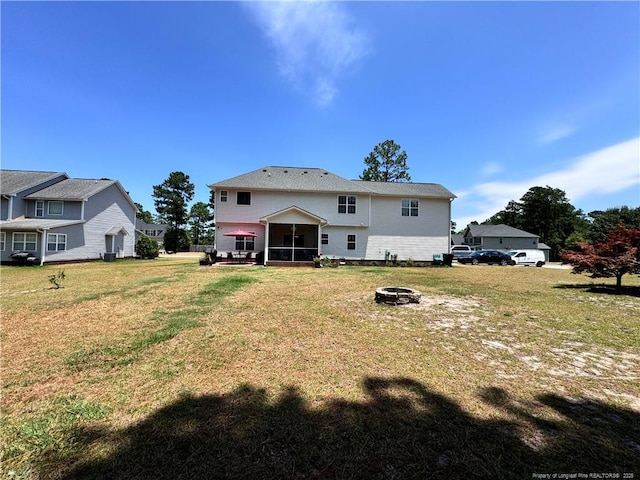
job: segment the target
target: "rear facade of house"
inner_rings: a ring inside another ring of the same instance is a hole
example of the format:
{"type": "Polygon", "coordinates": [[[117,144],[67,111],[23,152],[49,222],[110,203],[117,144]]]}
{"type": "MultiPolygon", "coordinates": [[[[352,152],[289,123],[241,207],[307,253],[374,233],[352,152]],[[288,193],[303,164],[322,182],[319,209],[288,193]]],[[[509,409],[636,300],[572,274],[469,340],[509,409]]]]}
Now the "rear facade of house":
{"type": "Polygon", "coordinates": [[[215,196],[216,250],[224,257],[226,252],[263,252],[264,265],[270,262],[307,262],[320,255],[348,260],[384,260],[395,254],[399,260],[431,261],[433,257],[449,251],[450,239],[451,202],[456,196],[439,184],[399,182],[391,183],[358,181],[348,180],[319,168],[279,167],[270,166],[209,185],[215,196]],[[228,237],[225,233],[240,229],[253,233],[255,237],[228,237]]]}
{"type": "Polygon", "coordinates": [[[13,262],[15,252],[27,252],[36,257],[40,263],[94,260],[111,256],[115,258],[133,257],[135,253],[134,239],[136,206],[118,181],[106,179],[72,179],[66,173],[8,170],[0,170],[1,205],[0,210],[0,258],[3,263],[13,262]]]}

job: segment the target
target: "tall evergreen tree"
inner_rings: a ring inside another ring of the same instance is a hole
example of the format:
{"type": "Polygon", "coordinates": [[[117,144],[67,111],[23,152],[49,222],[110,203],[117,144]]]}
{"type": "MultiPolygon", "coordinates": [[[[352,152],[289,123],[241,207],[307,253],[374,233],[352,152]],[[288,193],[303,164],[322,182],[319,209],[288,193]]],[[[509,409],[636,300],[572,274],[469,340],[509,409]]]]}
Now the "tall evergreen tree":
{"type": "Polygon", "coordinates": [[[174,229],[179,229],[185,226],[188,220],[187,205],[192,199],[194,194],[194,186],[189,180],[189,176],[181,172],[172,172],[169,176],[162,184],[153,186],[153,197],[156,210],[160,219],[174,229]]]}
{"type": "Polygon", "coordinates": [[[375,146],[373,150],[364,160],[366,167],[360,177],[361,180],[382,182],[391,182],[410,181],[411,178],[408,172],[409,169],[406,162],[407,158],[407,154],[405,150],[400,151],[401,147],[392,140],[387,140],[375,146]]]}
{"type": "Polygon", "coordinates": [[[177,251],[189,248],[190,238],[184,227],[188,221],[187,204],[192,200],[194,193],[194,186],[189,180],[189,176],[180,171],[172,172],[169,176],[162,184],[153,186],[153,195],[155,207],[160,221],[167,224],[168,228],[165,234],[164,241],[166,251],[177,251]]]}
{"type": "Polygon", "coordinates": [[[200,245],[213,243],[212,224],[213,216],[209,207],[205,202],[197,202],[190,208],[189,221],[191,228],[192,240],[195,245],[200,245]]]}

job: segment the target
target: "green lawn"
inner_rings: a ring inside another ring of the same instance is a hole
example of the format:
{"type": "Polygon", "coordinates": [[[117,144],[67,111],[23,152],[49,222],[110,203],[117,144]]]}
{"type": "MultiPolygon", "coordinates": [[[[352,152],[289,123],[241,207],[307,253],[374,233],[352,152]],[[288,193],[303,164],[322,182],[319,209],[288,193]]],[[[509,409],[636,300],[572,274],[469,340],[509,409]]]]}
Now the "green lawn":
{"type": "Polygon", "coordinates": [[[2,478],[67,479],[203,479],[218,478],[275,479],[399,479],[454,478],[530,479],[537,473],[616,473],[640,473],[640,278],[624,277],[625,295],[615,295],[564,269],[457,265],[453,268],[350,267],[326,268],[199,267],[197,259],[172,256],[150,261],[122,261],[39,267],[0,267],[2,303],[2,478]],[[380,305],[373,302],[375,288],[388,285],[405,286],[424,293],[420,305],[380,305]],[[65,271],[62,288],[55,290],[47,277],[65,271]]]}

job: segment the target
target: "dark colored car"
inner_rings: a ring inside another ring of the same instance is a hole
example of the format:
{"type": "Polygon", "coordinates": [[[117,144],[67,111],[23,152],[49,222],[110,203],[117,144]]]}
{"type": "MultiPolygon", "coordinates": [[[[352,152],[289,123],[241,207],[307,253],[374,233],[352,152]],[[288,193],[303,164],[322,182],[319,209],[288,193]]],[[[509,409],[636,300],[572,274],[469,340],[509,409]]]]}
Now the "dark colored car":
{"type": "Polygon", "coordinates": [[[480,250],[472,253],[466,257],[462,257],[458,259],[458,263],[468,263],[475,265],[483,263],[485,264],[489,264],[512,265],[513,263],[511,256],[504,252],[492,250],[480,250]]]}

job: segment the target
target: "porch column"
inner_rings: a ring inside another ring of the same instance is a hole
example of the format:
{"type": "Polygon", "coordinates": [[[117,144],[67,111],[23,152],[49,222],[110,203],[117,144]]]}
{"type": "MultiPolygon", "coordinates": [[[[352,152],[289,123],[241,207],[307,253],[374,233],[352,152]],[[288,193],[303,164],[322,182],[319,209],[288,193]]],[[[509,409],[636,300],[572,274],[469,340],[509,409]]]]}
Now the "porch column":
{"type": "Polygon", "coordinates": [[[269,242],[270,224],[268,221],[265,226],[265,249],[263,257],[263,266],[266,266],[267,264],[268,259],[269,255],[269,242]]]}

